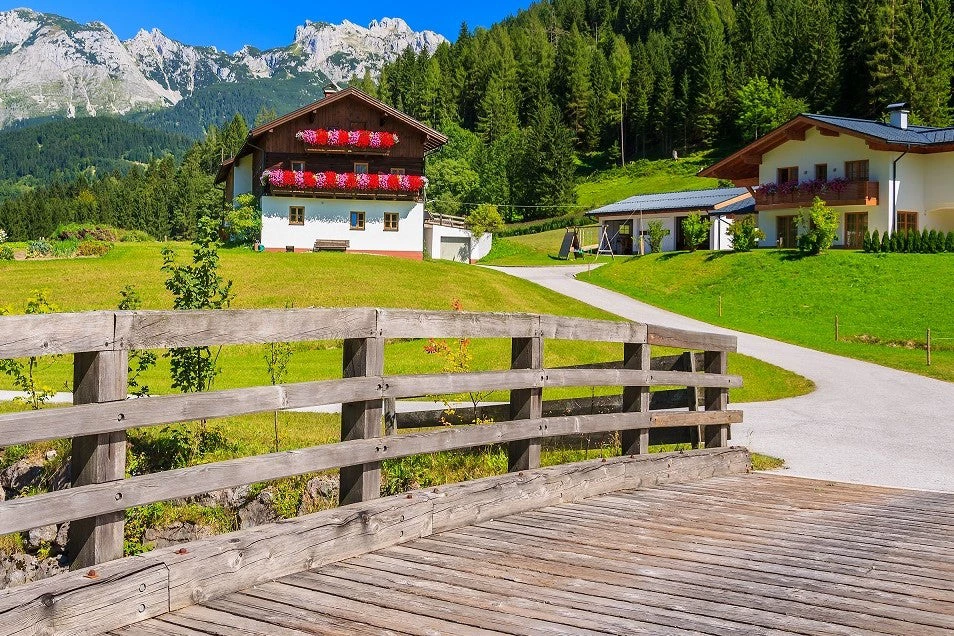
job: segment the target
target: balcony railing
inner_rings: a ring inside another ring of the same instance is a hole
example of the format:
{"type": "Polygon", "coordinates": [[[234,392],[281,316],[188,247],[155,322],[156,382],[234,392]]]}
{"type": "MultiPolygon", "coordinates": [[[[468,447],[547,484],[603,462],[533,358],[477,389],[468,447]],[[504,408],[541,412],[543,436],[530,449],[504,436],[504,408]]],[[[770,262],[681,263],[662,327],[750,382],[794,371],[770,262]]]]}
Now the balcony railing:
{"type": "Polygon", "coordinates": [[[779,184],[771,183],[760,185],[755,193],[756,210],[770,210],[806,206],[810,205],[816,195],[831,206],[866,205],[878,205],[879,193],[879,181],[849,181],[840,179],[829,181],[809,181],[797,183],[791,182],[779,184]]]}

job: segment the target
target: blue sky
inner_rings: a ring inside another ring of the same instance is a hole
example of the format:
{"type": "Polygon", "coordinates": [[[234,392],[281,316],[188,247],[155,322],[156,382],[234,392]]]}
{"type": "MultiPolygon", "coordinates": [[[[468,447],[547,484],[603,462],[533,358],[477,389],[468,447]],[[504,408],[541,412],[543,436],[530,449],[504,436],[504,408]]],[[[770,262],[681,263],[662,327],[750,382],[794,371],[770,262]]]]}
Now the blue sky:
{"type": "Polygon", "coordinates": [[[309,0],[180,0],[173,2],[166,0],[147,1],[139,0],[41,0],[25,3],[0,0],[0,11],[25,6],[38,11],[55,13],[83,23],[96,20],[106,23],[122,39],[129,39],[141,28],[158,28],[170,37],[189,44],[210,45],[232,52],[247,44],[263,49],[286,45],[293,40],[295,27],[306,20],[336,22],[346,19],[364,26],[374,19],[385,17],[402,17],[416,30],[431,29],[455,40],[461,22],[466,21],[470,27],[489,26],[530,4],[532,0],[494,0],[443,2],[382,2],[373,0],[356,3],[350,0],[328,3],[309,0]]]}

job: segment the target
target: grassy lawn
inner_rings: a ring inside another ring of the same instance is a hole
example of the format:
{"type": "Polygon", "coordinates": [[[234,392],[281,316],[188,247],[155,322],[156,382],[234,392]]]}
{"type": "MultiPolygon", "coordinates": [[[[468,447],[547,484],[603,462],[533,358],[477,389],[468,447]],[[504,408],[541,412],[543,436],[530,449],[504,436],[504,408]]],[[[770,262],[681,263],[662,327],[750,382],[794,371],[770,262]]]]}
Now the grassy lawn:
{"type": "Polygon", "coordinates": [[[954,283],[954,254],[870,254],[836,249],[816,257],[801,258],[793,251],[759,250],[749,253],[673,253],[620,260],[584,275],[584,279],[661,307],[711,323],[946,380],[954,381],[954,298],[948,291],[954,283]],[[932,329],[932,366],[926,366],[925,343],[927,327],[932,329]],[[837,314],[840,325],[840,342],[834,339],[834,321],[837,314]],[[722,297],[723,316],[719,315],[719,297],[722,297]]]}
{"type": "Polygon", "coordinates": [[[694,176],[698,171],[709,164],[711,160],[704,153],[691,155],[675,161],[668,159],[651,161],[647,160],[638,160],[630,163],[625,167],[602,172],[577,186],[578,203],[588,210],[621,200],[636,195],[702,189],[718,187],[718,180],[694,176]]]}

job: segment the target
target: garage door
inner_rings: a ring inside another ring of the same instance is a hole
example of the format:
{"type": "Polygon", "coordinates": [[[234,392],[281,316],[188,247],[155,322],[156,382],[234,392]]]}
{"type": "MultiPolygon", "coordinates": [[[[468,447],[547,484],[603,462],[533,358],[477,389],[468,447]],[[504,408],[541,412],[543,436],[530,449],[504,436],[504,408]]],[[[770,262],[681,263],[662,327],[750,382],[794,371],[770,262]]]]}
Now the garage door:
{"type": "Polygon", "coordinates": [[[440,252],[440,259],[451,260],[465,263],[469,263],[470,246],[470,239],[466,237],[441,237],[440,252]]]}

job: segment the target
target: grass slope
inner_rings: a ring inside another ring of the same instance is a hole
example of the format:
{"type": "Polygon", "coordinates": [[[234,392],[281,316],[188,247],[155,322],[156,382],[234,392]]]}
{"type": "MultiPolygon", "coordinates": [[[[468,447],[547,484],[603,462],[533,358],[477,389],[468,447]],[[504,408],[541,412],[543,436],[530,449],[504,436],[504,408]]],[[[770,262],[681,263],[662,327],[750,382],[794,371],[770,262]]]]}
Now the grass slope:
{"type": "Polygon", "coordinates": [[[667,309],[711,323],[946,380],[954,380],[954,298],[948,291],[954,284],[954,255],[878,254],[836,250],[814,257],[801,258],[791,251],[759,250],[749,253],[672,253],[619,260],[582,277],[586,280],[667,309]],[[933,340],[932,365],[926,367],[925,332],[930,326],[933,340]],[[841,341],[834,341],[835,315],[839,317],[841,341]],[[719,297],[722,296],[723,316],[719,316],[719,297]]]}
{"type": "MultiPolygon", "coordinates": [[[[375,256],[330,253],[314,254],[258,253],[239,249],[221,251],[222,272],[234,282],[236,308],[331,306],[371,306],[448,310],[455,299],[460,299],[467,310],[527,312],[609,319],[614,316],[520,279],[483,268],[443,261],[419,262],[375,256]]],[[[22,312],[23,300],[33,289],[47,289],[49,298],[64,311],[113,308],[119,300],[118,290],[129,283],[137,286],[147,309],[170,308],[172,299],[164,287],[159,243],[117,244],[107,256],[99,259],[0,262],[0,277],[7,283],[0,288],[0,304],[22,312]]],[[[810,392],[811,384],[801,377],[742,355],[730,360],[733,371],[744,375],[746,386],[733,392],[733,401],[773,399],[810,392]]],[[[216,389],[252,386],[267,382],[263,346],[224,346],[220,359],[223,372],[216,380],[216,389]]],[[[296,343],[287,378],[289,382],[341,377],[340,350],[335,342],[296,343]]],[[[545,364],[556,366],[621,359],[621,344],[550,341],[546,347],[545,364]]],[[[424,352],[422,341],[395,341],[388,345],[386,359],[387,373],[441,372],[444,361],[424,352]]],[[[509,363],[509,345],[504,339],[475,340],[471,349],[473,369],[502,369],[509,363]]],[[[69,357],[44,359],[38,373],[45,384],[57,389],[65,388],[71,377],[69,357]]],[[[143,378],[154,394],[169,392],[168,359],[160,358],[159,365],[143,378]]],[[[548,397],[564,397],[571,389],[548,391],[548,397]]],[[[7,377],[0,377],[0,388],[12,388],[7,377]]],[[[183,259],[188,255],[188,244],[178,244],[183,259]]]]}

